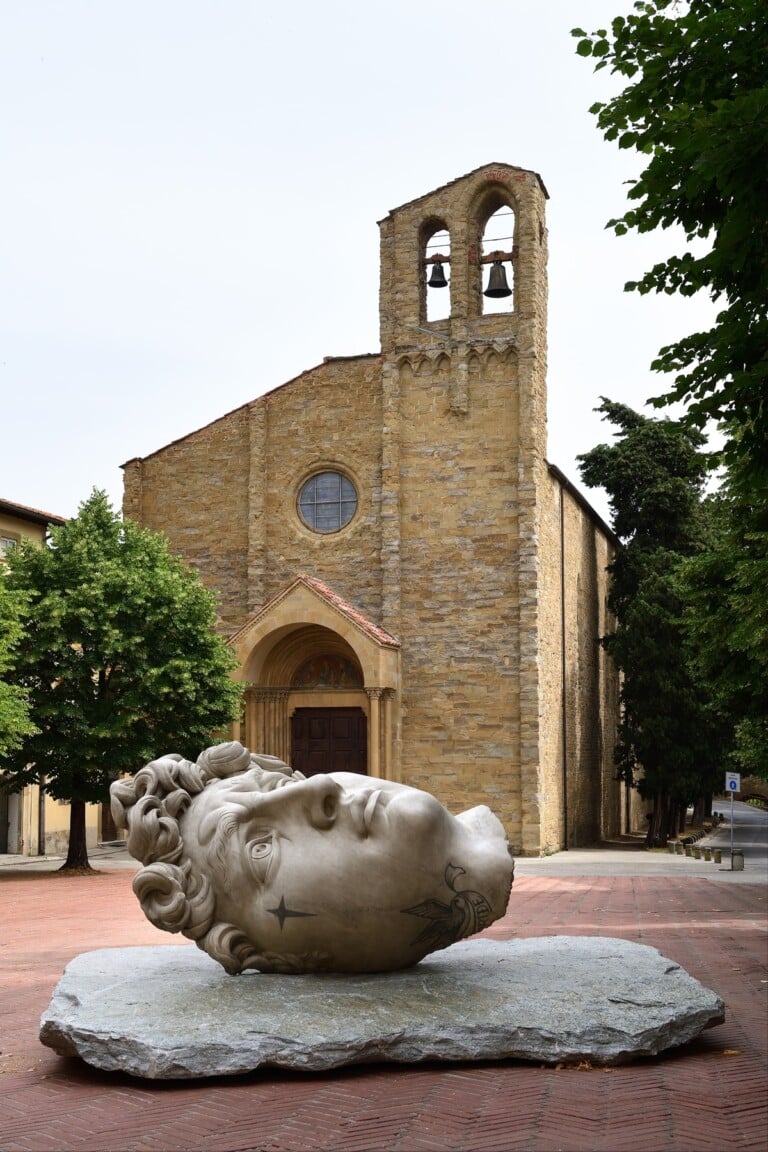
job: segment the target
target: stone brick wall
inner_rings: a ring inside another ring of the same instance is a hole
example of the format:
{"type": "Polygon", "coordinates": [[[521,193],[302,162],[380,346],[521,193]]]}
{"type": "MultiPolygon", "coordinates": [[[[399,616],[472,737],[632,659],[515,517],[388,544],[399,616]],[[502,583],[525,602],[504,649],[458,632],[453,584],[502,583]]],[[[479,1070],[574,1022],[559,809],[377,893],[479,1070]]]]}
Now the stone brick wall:
{"type": "Polygon", "coordinates": [[[171,548],[199,571],[206,585],[219,593],[222,629],[228,633],[243,622],[248,546],[248,511],[247,500],[249,469],[248,407],[244,406],[144,459],[130,461],[125,467],[124,514],[155,530],[163,531],[167,535],[171,548]]]}
{"type": "Polygon", "coordinates": [[[403,643],[403,762],[413,783],[435,790],[457,809],[483,802],[503,811],[511,825],[520,821],[518,659],[516,446],[518,417],[516,356],[512,349],[503,357],[491,349],[468,357],[468,385],[463,413],[451,409],[450,394],[456,371],[449,357],[416,357],[402,362],[399,375],[400,409],[400,610],[395,631],[403,643]]]}
{"type": "Polygon", "coordinates": [[[606,569],[612,555],[612,536],[557,469],[550,469],[550,490],[541,533],[542,581],[540,644],[542,674],[542,768],[540,788],[542,799],[541,851],[583,846],[622,832],[620,790],[613,779],[613,753],[618,702],[618,676],[598,641],[613,626],[606,607],[608,580],[606,569]]]}
{"type": "MultiPolygon", "coordinates": [[[[248,598],[253,605],[263,604],[301,572],[318,577],[376,622],[382,619],[381,535],[381,373],[379,356],[331,359],[251,405],[253,421],[264,427],[252,453],[251,496],[256,506],[250,518],[250,553],[261,557],[258,569],[252,568],[248,598]],[[323,535],[313,532],[301,522],[297,510],[299,490],[309,475],[326,468],[344,472],[353,480],[358,494],[358,510],[353,522],[336,534],[323,535]]],[[[241,607],[246,601],[245,589],[240,598],[241,607]]]]}

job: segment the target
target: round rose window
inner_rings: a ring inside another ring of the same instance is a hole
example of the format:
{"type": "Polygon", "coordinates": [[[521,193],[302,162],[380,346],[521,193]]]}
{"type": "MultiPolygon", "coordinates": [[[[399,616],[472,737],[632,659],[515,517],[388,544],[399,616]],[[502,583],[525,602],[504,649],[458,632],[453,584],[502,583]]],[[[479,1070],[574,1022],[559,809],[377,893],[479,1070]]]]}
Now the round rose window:
{"type": "Polygon", "coordinates": [[[332,533],[338,531],[351,521],[357,508],[357,494],[354,486],[348,478],[342,474],[334,471],[323,471],[311,477],[302,487],[299,494],[298,507],[301,519],[310,528],[320,533],[332,533]]]}

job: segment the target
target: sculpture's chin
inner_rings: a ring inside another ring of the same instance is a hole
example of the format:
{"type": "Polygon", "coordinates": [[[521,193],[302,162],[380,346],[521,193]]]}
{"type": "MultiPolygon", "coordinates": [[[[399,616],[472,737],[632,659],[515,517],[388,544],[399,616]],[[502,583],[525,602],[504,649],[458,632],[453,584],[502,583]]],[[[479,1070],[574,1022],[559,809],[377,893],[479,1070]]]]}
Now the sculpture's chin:
{"type": "Polygon", "coordinates": [[[493,911],[493,920],[498,919],[505,914],[514,878],[514,864],[503,825],[496,815],[484,804],[458,814],[456,819],[473,838],[473,850],[470,857],[471,867],[467,870],[481,891],[485,893],[493,911]]]}
{"type": "Polygon", "coordinates": [[[487,805],[479,805],[459,814],[456,818],[471,834],[479,837],[484,840],[502,840],[506,845],[506,834],[501,822],[487,805]]]}

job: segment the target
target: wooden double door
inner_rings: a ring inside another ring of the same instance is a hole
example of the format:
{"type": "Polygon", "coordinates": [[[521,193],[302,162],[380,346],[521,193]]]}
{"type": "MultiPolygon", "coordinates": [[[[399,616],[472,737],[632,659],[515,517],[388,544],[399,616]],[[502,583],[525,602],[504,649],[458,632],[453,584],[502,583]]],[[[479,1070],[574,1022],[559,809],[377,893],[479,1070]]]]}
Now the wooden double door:
{"type": "Polygon", "coordinates": [[[297,708],[291,718],[291,765],[306,776],[337,771],[354,772],[367,775],[367,719],[363,709],[352,707],[334,708],[297,708]]]}

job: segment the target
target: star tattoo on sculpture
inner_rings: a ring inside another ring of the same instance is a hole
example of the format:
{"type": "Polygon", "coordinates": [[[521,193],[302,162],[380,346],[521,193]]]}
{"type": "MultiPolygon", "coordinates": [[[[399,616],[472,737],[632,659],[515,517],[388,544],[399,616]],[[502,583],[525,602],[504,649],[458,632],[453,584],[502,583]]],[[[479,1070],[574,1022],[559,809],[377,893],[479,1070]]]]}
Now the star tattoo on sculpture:
{"type": "Polygon", "coordinates": [[[285,920],[289,918],[294,918],[313,917],[315,914],[290,909],[286,906],[284,896],[282,896],[279,905],[275,908],[270,908],[266,910],[278,919],[281,931],[283,930],[285,920]]]}

